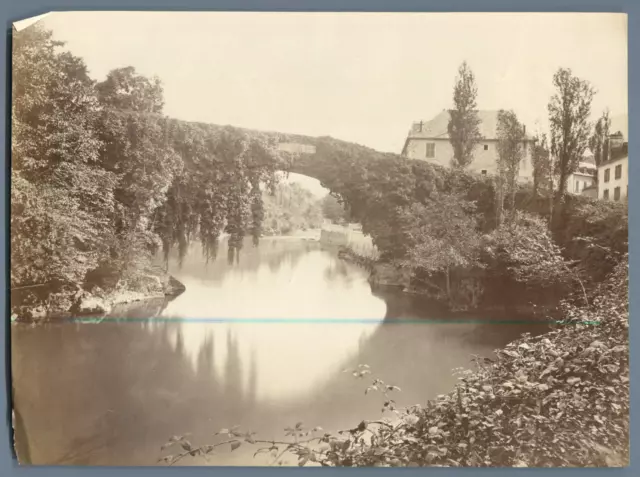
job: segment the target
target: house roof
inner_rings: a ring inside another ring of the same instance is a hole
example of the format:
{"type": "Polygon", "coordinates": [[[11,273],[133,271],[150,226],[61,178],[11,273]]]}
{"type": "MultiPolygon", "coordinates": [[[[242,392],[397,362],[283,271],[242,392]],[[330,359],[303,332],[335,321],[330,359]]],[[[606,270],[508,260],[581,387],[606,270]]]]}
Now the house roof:
{"type": "Polygon", "coordinates": [[[592,155],[586,155],[584,156],[583,156],[580,162],[580,166],[583,167],[591,167],[595,168],[596,166],[595,161],[595,157],[592,155]]]}
{"type": "Polygon", "coordinates": [[[628,160],[628,142],[624,142],[621,147],[611,151],[609,160],[603,162],[598,166],[599,168],[620,160],[628,160]]]}
{"type": "MultiPolygon", "coordinates": [[[[448,129],[448,125],[450,118],[449,110],[444,110],[429,121],[419,121],[413,123],[409,136],[411,138],[442,139],[449,139],[448,129]],[[419,127],[422,123],[422,128],[419,127]]],[[[489,140],[493,140],[497,139],[496,132],[498,121],[498,110],[479,110],[478,115],[481,122],[479,126],[481,136],[485,139],[489,140]]],[[[526,135],[526,140],[532,140],[532,136],[526,135]]]]}

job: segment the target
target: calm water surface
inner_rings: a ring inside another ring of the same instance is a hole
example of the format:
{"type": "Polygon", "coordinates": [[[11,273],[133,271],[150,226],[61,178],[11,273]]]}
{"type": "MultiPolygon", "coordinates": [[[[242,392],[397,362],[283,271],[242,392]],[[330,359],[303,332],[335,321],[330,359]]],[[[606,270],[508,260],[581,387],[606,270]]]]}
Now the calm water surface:
{"type": "MultiPolygon", "coordinates": [[[[472,355],[488,355],[526,331],[542,331],[529,325],[470,322],[447,322],[447,316],[419,298],[395,292],[373,293],[364,270],[338,259],[334,251],[325,249],[317,242],[295,238],[265,238],[257,249],[249,245],[230,263],[226,254],[207,264],[197,249],[188,254],[181,268],[172,261],[171,272],[186,285],[187,291],[173,301],[145,303],[98,323],[63,322],[38,326],[12,325],[13,375],[20,455],[36,464],[154,465],[161,455],[160,448],[172,435],[190,433],[193,444],[214,443],[218,429],[239,425],[267,439],[283,437],[282,428],[300,422],[330,430],[348,429],[364,418],[378,418],[382,401],[377,395],[363,395],[368,383],[341,372],[346,368],[368,363],[375,375],[403,389],[395,401],[410,406],[449,391],[455,382],[451,368],[469,367],[472,355]],[[410,319],[411,323],[396,323],[397,319],[410,319]]],[[[225,450],[211,460],[210,465],[269,465],[268,457],[252,458],[255,449],[244,445],[232,453],[225,450]]],[[[184,460],[185,465],[204,465],[204,461],[184,460]]]]}

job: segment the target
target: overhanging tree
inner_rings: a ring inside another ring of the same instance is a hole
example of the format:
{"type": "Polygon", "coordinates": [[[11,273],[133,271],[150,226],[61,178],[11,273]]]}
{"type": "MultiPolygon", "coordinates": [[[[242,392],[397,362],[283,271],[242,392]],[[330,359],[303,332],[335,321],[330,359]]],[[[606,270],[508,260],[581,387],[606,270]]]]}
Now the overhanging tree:
{"type": "Polygon", "coordinates": [[[182,170],[183,162],[170,143],[172,122],[162,114],[163,94],[162,87],[157,79],[151,80],[137,74],[133,67],[111,70],[104,82],[95,85],[101,106],[100,127],[100,137],[102,141],[101,156],[103,166],[116,175],[118,182],[115,192],[116,209],[113,219],[113,228],[118,240],[113,245],[109,269],[116,269],[120,273],[138,268],[134,262],[159,249],[159,241],[154,229],[154,211],[166,201],[166,194],[175,177],[182,170]]]}

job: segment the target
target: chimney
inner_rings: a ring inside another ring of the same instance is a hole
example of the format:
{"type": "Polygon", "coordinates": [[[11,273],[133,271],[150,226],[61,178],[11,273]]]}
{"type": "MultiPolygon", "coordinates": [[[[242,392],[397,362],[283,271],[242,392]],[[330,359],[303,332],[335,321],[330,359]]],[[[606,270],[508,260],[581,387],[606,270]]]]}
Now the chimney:
{"type": "Polygon", "coordinates": [[[616,132],[615,134],[611,134],[609,137],[610,150],[616,150],[620,149],[623,144],[624,138],[621,132],[616,132]]]}

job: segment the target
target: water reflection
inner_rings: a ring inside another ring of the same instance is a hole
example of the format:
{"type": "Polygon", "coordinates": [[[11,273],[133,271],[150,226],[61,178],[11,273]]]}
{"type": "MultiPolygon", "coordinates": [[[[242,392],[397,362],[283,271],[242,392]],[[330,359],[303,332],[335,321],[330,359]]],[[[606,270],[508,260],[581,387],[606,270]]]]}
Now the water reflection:
{"type": "MultiPolygon", "coordinates": [[[[198,273],[202,266],[195,257],[173,272],[186,285],[187,291],[167,306],[161,315],[181,318],[180,335],[186,353],[195,365],[205,343],[211,342],[212,372],[231,377],[236,380],[230,387],[248,390],[252,387],[256,400],[294,400],[333,375],[343,362],[356,351],[360,342],[372,333],[385,317],[386,306],[383,300],[372,295],[366,277],[360,269],[337,259],[334,253],[321,249],[318,244],[299,241],[271,239],[261,247],[243,250],[241,261],[223,275],[209,278],[198,273]],[[321,324],[316,321],[324,319],[341,319],[353,321],[347,325],[321,324]],[[199,320],[212,318],[226,320],[222,323],[207,323],[199,320]],[[285,322],[263,321],[275,319],[285,322]]],[[[208,267],[218,267],[215,262],[208,267]]]]}
{"type": "MultiPolygon", "coordinates": [[[[127,317],[162,316],[162,320],[105,321],[99,324],[56,323],[38,327],[12,325],[12,358],[16,412],[27,437],[21,447],[36,464],[151,465],[158,461],[160,446],[172,435],[191,432],[193,442],[212,443],[215,431],[238,424],[267,438],[281,437],[283,427],[300,421],[334,430],[352,425],[358,419],[379,416],[381,400],[363,393],[366,384],[340,371],[346,367],[366,363],[386,381],[404,389],[397,399],[400,404],[414,404],[448,391],[454,383],[451,368],[470,365],[470,354],[486,355],[532,327],[525,325],[496,325],[480,323],[397,324],[397,318],[442,318],[442,311],[418,298],[396,293],[372,294],[363,271],[339,260],[316,243],[275,239],[265,240],[257,250],[248,245],[231,267],[223,256],[207,264],[197,252],[186,256],[182,270],[172,265],[172,272],[187,285],[187,292],[171,302],[149,303],[128,309],[127,317]],[[243,321],[254,318],[283,320],[276,322],[243,321]],[[317,321],[326,318],[346,320],[340,323],[317,321]],[[213,323],[206,318],[224,319],[213,323]]],[[[266,455],[253,460],[253,449],[245,445],[233,453],[223,452],[213,463],[224,465],[269,465],[266,455]]],[[[204,464],[194,460],[186,464],[204,464]]]]}

